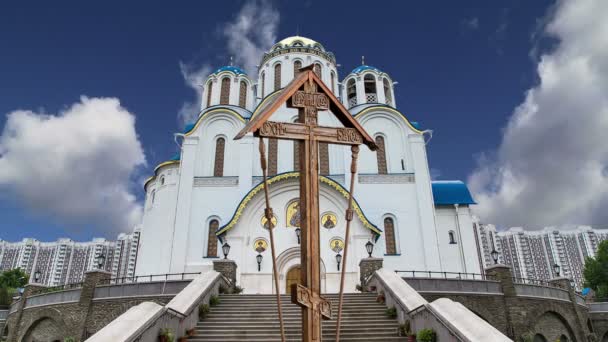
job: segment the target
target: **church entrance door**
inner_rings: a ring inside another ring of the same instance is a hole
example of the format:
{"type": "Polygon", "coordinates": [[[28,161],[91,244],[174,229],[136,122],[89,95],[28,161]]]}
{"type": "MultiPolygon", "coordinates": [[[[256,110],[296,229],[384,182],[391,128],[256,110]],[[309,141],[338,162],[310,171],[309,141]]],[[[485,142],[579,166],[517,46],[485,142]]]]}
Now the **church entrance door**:
{"type": "Polygon", "coordinates": [[[299,265],[292,268],[287,272],[286,283],[286,292],[284,292],[288,294],[291,293],[291,285],[294,284],[300,284],[300,277],[301,273],[299,265]]]}

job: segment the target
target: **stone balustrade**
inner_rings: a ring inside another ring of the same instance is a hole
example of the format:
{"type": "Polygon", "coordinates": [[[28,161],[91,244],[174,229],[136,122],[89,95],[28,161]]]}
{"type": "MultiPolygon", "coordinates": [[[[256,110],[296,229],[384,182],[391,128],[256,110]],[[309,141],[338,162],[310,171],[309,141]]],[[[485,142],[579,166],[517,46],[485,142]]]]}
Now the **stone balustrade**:
{"type": "Polygon", "coordinates": [[[69,290],[59,291],[54,292],[38,294],[27,297],[26,302],[24,309],[27,309],[32,307],[55,304],[64,303],[78,302],[80,299],[81,289],[73,289],[69,290]]]}

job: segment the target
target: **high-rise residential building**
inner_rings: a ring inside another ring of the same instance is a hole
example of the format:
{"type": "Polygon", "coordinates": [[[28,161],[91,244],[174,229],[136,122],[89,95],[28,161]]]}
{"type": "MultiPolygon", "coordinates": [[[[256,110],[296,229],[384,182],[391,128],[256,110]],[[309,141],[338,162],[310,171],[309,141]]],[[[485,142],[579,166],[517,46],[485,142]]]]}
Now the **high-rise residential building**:
{"type": "Polygon", "coordinates": [[[9,242],[0,240],[0,271],[19,268],[25,271],[30,277],[30,281],[34,281],[36,271],[40,271],[39,283],[49,286],[53,286],[76,283],[83,281],[85,272],[94,269],[98,269],[98,257],[103,254],[105,259],[101,269],[111,272],[113,278],[120,277],[130,277],[134,275],[135,265],[140,232],[138,227],[130,234],[119,234],[117,241],[109,241],[103,238],[95,238],[91,241],[83,242],[76,242],[66,238],[60,239],[54,242],[43,242],[30,238],[26,238],[19,242],[9,242]]]}
{"type": "Polygon", "coordinates": [[[510,266],[514,277],[521,278],[548,280],[556,276],[554,269],[555,264],[560,265],[560,275],[572,279],[579,290],[583,287],[583,270],[586,257],[595,257],[599,243],[604,240],[608,239],[608,229],[595,229],[589,226],[579,226],[574,228],[562,229],[554,227],[547,227],[541,230],[525,230],[519,227],[509,229],[505,231],[497,232],[494,225],[475,223],[479,244],[479,253],[482,264],[489,266],[494,263],[490,253],[494,249],[499,252],[498,262],[510,266]]]}

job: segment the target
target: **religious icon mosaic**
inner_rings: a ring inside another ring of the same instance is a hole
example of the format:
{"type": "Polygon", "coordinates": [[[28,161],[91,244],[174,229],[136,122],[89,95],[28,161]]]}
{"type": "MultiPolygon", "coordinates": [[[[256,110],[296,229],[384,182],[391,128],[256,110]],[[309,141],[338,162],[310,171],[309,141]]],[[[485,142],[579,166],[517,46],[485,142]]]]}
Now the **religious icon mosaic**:
{"type": "Polygon", "coordinates": [[[330,240],[330,246],[331,250],[337,253],[340,253],[344,248],[344,241],[343,239],[338,237],[335,237],[330,240]]]}
{"type": "Polygon", "coordinates": [[[286,212],[286,217],[287,219],[286,226],[295,228],[300,227],[300,211],[299,200],[295,200],[288,205],[286,212]]]}
{"type": "Polygon", "coordinates": [[[262,253],[267,250],[268,246],[268,242],[263,238],[258,238],[254,241],[254,245],[253,246],[255,251],[259,253],[262,253]]]}
{"type": "MultiPolygon", "coordinates": [[[[261,221],[260,221],[263,228],[268,229],[269,229],[269,226],[267,218],[264,216],[262,216],[261,221]]],[[[276,216],[273,215],[272,219],[271,220],[272,228],[276,227],[278,221],[277,220],[276,216]]]]}
{"type": "Polygon", "coordinates": [[[335,214],[331,213],[325,213],[321,218],[321,226],[328,229],[331,229],[337,226],[337,217],[335,214]]]}

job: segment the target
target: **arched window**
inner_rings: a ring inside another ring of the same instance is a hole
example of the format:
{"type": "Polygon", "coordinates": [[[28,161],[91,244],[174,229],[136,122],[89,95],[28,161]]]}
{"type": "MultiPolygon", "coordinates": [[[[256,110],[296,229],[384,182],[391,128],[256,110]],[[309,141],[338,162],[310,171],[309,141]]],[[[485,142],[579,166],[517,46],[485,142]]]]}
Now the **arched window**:
{"type": "Polygon", "coordinates": [[[294,171],[300,171],[300,157],[299,142],[294,140],[293,143],[293,167],[294,171]]]}
{"type": "Polygon", "coordinates": [[[165,184],[165,177],[163,176],[161,176],[160,180],[160,184],[161,186],[165,184]]]}
{"type": "Polygon", "coordinates": [[[455,238],[455,234],[454,231],[450,231],[448,232],[449,238],[449,243],[451,244],[455,244],[457,243],[455,238]]]}
{"type": "Polygon", "coordinates": [[[261,77],[261,97],[263,98],[265,95],[265,72],[262,72],[261,77]]]}
{"type": "Polygon", "coordinates": [[[319,171],[321,175],[329,175],[330,173],[329,162],[329,158],[328,143],[326,143],[320,142],[318,146],[319,154],[319,171]]]}
{"type": "Polygon", "coordinates": [[[225,143],[225,139],[221,137],[216,140],[216,141],[214,169],[214,176],[217,177],[222,177],[223,175],[224,161],[225,143]]]}
{"type": "Polygon", "coordinates": [[[269,138],[268,141],[268,175],[276,175],[278,170],[278,140],[273,138],[269,138]]]}
{"type": "Polygon", "coordinates": [[[215,234],[219,226],[219,221],[215,219],[214,219],[209,222],[208,232],[207,251],[207,257],[217,257],[217,250],[218,242],[216,234],[215,234]]]}
{"type": "Polygon", "coordinates": [[[297,59],[294,63],[294,77],[296,77],[299,73],[299,69],[302,68],[302,62],[298,60],[297,59]]]}
{"type": "Polygon", "coordinates": [[[335,74],[332,70],[330,74],[330,78],[331,88],[332,92],[335,92],[335,74]]]}
{"type": "Polygon", "coordinates": [[[247,97],[247,84],[245,81],[241,81],[240,83],[239,102],[239,106],[244,108],[246,107],[247,97]]]}
{"type": "Polygon", "coordinates": [[[279,63],[277,63],[274,68],[274,89],[275,91],[280,89],[281,87],[281,64],[279,63]]]}
{"type": "Polygon", "coordinates": [[[376,153],[377,155],[377,162],[378,174],[387,174],[387,169],[386,154],[384,137],[380,136],[376,136],[375,140],[377,147],[376,153]]]}
{"type": "Polygon", "coordinates": [[[354,79],[350,79],[347,84],[347,98],[349,106],[350,107],[356,106],[357,104],[356,84],[354,79]]]}
{"type": "Polygon", "coordinates": [[[392,94],[390,86],[390,84],[387,78],[384,78],[383,81],[383,86],[386,100],[386,104],[392,106],[393,104],[392,94]]]}
{"type": "Polygon", "coordinates": [[[230,78],[228,77],[224,77],[221,82],[220,99],[220,104],[225,105],[229,104],[230,90],[230,78]]]}
{"type": "Polygon", "coordinates": [[[313,67],[313,71],[318,77],[322,79],[322,68],[321,64],[317,63],[315,63],[313,67]]]}
{"type": "Polygon", "coordinates": [[[384,220],[384,228],[386,247],[386,254],[396,254],[395,230],[393,218],[387,217],[384,220]]]}
{"type": "Polygon", "coordinates": [[[370,74],[366,74],[364,78],[364,89],[366,97],[366,102],[369,103],[375,103],[377,102],[376,81],[374,76],[370,74]]]}
{"type": "Polygon", "coordinates": [[[150,198],[151,196],[151,204],[154,204],[155,200],[155,190],[152,190],[151,194],[150,198]]]}
{"type": "Polygon", "coordinates": [[[212,90],[212,81],[210,80],[207,84],[207,107],[211,106],[212,90]]]}

